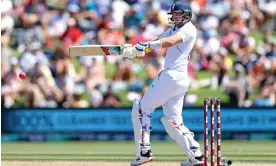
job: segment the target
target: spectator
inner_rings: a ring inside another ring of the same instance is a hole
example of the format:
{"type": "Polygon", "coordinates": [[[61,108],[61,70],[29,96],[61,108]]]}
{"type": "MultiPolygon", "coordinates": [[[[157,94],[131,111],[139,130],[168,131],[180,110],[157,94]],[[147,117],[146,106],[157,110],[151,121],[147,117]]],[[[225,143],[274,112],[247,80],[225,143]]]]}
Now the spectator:
{"type": "Polygon", "coordinates": [[[231,65],[231,59],[230,61],[227,57],[228,55],[228,51],[225,48],[221,47],[217,55],[212,59],[211,66],[210,68],[212,73],[212,86],[211,84],[212,89],[215,89],[222,85],[225,81],[229,79],[228,76],[229,71],[232,66],[231,65]]]}
{"type": "Polygon", "coordinates": [[[103,104],[103,95],[99,89],[99,86],[96,86],[91,92],[91,100],[90,102],[92,107],[97,108],[97,107],[101,107],[103,104]]]}
{"type": "Polygon", "coordinates": [[[81,30],[77,27],[77,23],[75,19],[73,18],[69,18],[68,21],[68,27],[66,31],[64,33],[60,38],[61,42],[63,43],[63,47],[68,48],[70,47],[68,46],[75,45],[79,45],[81,41],[81,30]]]}
{"type": "Polygon", "coordinates": [[[48,60],[45,54],[41,50],[41,44],[37,42],[31,42],[26,48],[26,50],[22,55],[20,59],[20,65],[23,71],[26,72],[30,71],[34,67],[36,63],[41,63],[47,65],[48,65],[48,60]]]}
{"type": "Polygon", "coordinates": [[[122,81],[133,82],[135,79],[135,74],[133,69],[132,68],[132,62],[129,60],[121,60],[123,61],[118,61],[116,64],[116,66],[117,70],[115,74],[115,79],[113,80],[118,81],[122,81]]]}
{"type": "Polygon", "coordinates": [[[237,59],[239,61],[243,64],[245,64],[247,63],[249,59],[251,54],[255,47],[255,40],[251,37],[249,36],[248,31],[244,31],[246,32],[242,32],[239,34],[240,36],[239,40],[238,40],[232,44],[232,51],[238,56],[237,59]]]}
{"type": "Polygon", "coordinates": [[[157,76],[159,72],[160,66],[161,65],[157,62],[152,61],[154,62],[150,63],[148,63],[146,67],[147,71],[148,79],[146,81],[147,86],[150,86],[153,81],[157,76]]]}
{"type": "Polygon", "coordinates": [[[110,107],[117,108],[122,107],[122,103],[119,97],[114,94],[112,90],[112,88],[110,85],[108,88],[108,91],[106,95],[104,95],[103,106],[106,107],[110,107]]]}
{"type": "Polygon", "coordinates": [[[235,75],[231,78],[229,83],[228,83],[224,86],[225,92],[226,92],[230,95],[231,101],[229,102],[233,103],[237,103],[236,105],[240,107],[244,107],[245,105],[245,100],[247,91],[246,86],[247,81],[243,78],[245,77],[244,68],[241,64],[236,64],[234,68],[235,70],[235,75]]]}
{"type": "Polygon", "coordinates": [[[105,70],[103,62],[100,61],[95,58],[93,58],[93,60],[92,65],[88,67],[85,80],[84,80],[86,87],[89,91],[93,89],[96,85],[101,84],[103,84],[105,80],[105,70]]]}
{"type": "Polygon", "coordinates": [[[22,85],[17,78],[17,74],[20,69],[17,64],[12,64],[10,70],[3,75],[1,76],[4,78],[1,78],[2,83],[1,88],[1,96],[3,101],[3,105],[7,108],[9,108],[13,106],[18,98],[22,89],[22,85]]]}
{"type": "MultiPolygon", "coordinates": [[[[11,34],[13,30],[14,26],[14,20],[11,15],[12,3],[11,1],[7,0],[3,0],[1,3],[1,20],[2,18],[1,22],[2,26],[1,24],[1,32],[4,31],[6,31],[6,33],[11,34]]],[[[2,32],[1,34],[3,34],[2,32]]]]}
{"type": "Polygon", "coordinates": [[[74,108],[85,108],[89,106],[88,102],[82,99],[81,97],[81,93],[76,92],[74,93],[73,93],[71,102],[69,103],[71,103],[71,107],[74,108]]]}
{"type": "Polygon", "coordinates": [[[202,58],[200,63],[201,65],[201,69],[205,70],[210,68],[210,64],[211,60],[215,54],[216,54],[219,49],[220,45],[219,41],[216,37],[216,32],[213,30],[207,30],[203,32],[203,34],[202,38],[198,39],[195,46],[201,57],[202,58]]]}

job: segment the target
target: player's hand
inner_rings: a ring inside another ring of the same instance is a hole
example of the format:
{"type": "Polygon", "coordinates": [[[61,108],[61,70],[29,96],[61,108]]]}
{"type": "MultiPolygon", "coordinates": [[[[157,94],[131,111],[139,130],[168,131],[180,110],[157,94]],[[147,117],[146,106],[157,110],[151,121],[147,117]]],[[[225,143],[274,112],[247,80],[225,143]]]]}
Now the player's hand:
{"type": "Polygon", "coordinates": [[[145,53],[151,52],[151,50],[148,46],[148,44],[139,42],[139,43],[134,46],[131,46],[125,47],[122,53],[122,55],[124,58],[133,59],[136,57],[141,57],[145,56],[145,53]]]}
{"type": "Polygon", "coordinates": [[[142,57],[147,53],[151,52],[152,51],[151,48],[150,48],[148,43],[144,43],[140,42],[139,43],[135,45],[136,50],[138,51],[137,54],[138,57],[142,57]]]}
{"type": "Polygon", "coordinates": [[[122,57],[125,58],[131,59],[131,60],[135,58],[137,53],[135,47],[128,47],[124,48],[122,53],[122,57]]]}

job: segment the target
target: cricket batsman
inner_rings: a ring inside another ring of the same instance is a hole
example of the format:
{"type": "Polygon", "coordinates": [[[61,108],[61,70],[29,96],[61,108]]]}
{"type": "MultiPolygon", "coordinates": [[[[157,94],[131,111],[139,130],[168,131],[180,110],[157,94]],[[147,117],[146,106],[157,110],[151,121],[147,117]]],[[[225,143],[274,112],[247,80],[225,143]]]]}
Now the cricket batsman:
{"type": "Polygon", "coordinates": [[[157,107],[162,106],[164,116],[160,119],[167,133],[181,148],[188,156],[189,160],[184,161],[180,166],[199,166],[204,164],[202,152],[201,154],[199,143],[194,140],[194,134],[184,125],[182,117],[182,111],[184,96],[188,89],[189,85],[188,69],[189,55],[193,47],[196,40],[197,30],[191,21],[192,15],[192,10],[189,5],[178,1],[172,5],[168,14],[172,16],[169,19],[170,28],[169,28],[156,40],[143,43],[139,43],[134,46],[128,47],[123,50],[122,56],[126,58],[132,59],[136,57],[143,57],[148,50],[163,48],[168,48],[166,53],[164,69],[159,74],[142,98],[141,101],[134,100],[131,116],[134,128],[134,132],[136,149],[136,160],[132,161],[130,165],[133,166],[141,165],[148,162],[152,161],[154,157],[151,151],[150,137],[151,125],[151,115],[157,107]]]}

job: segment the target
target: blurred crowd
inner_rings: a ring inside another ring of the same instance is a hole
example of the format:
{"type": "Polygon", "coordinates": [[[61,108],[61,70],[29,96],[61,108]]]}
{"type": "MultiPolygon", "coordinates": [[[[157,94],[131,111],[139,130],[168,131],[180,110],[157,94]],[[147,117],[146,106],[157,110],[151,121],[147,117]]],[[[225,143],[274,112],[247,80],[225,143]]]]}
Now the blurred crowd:
{"type": "MultiPolygon", "coordinates": [[[[0,5],[1,11],[1,85],[2,107],[48,107],[55,108],[118,107],[130,106],[125,100],[130,101],[134,98],[140,98],[155,77],[162,69],[164,61],[165,49],[160,49],[148,54],[145,58],[133,61],[123,59],[118,56],[100,57],[86,57],[70,58],[68,51],[70,45],[102,44],[121,45],[127,43],[135,44],[140,41],[154,40],[167,28],[168,18],[167,12],[174,0],[2,0],[0,5]],[[27,78],[23,81],[18,78],[19,71],[27,72],[27,78]],[[143,76],[137,76],[142,70],[143,76]]],[[[226,93],[231,98],[229,102],[235,106],[244,107],[256,106],[261,107],[274,107],[276,102],[276,32],[276,0],[187,0],[193,10],[193,16],[192,20],[198,29],[198,35],[196,43],[191,55],[189,66],[189,73],[192,89],[209,88],[226,93]],[[207,71],[211,72],[211,77],[203,80],[198,76],[198,71],[207,71]]]]}

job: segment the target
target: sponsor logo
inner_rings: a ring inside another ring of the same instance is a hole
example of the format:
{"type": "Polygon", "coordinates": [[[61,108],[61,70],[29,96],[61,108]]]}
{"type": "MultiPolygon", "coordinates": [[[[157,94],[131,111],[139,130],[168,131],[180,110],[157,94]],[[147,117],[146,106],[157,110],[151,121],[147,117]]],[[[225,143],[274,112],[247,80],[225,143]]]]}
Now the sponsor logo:
{"type": "Polygon", "coordinates": [[[102,48],[106,55],[120,55],[120,47],[116,46],[118,47],[102,47],[102,48]]]}

